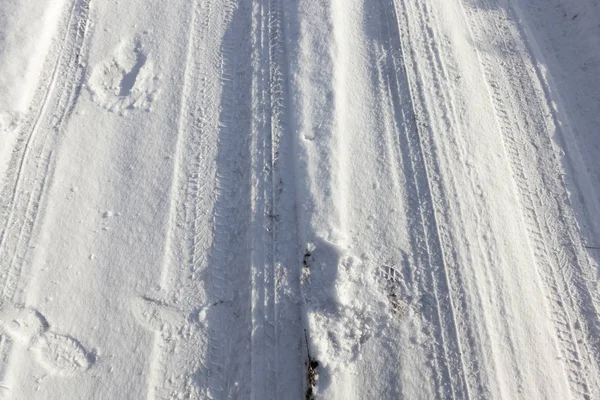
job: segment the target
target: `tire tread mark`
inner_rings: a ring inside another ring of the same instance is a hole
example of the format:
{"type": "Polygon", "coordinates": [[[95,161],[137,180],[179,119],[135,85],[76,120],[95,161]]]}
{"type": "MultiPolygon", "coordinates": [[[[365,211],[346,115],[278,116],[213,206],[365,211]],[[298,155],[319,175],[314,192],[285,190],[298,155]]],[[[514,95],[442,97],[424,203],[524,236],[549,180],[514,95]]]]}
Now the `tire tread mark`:
{"type": "Polygon", "coordinates": [[[254,201],[256,202],[255,229],[259,230],[254,248],[259,250],[254,255],[252,278],[253,285],[252,398],[274,399],[286,395],[289,388],[279,375],[292,380],[283,370],[298,372],[296,382],[301,375],[300,369],[292,366],[298,362],[288,348],[292,337],[297,335],[296,342],[300,341],[299,311],[288,294],[299,289],[299,283],[293,278],[289,268],[296,262],[295,217],[292,203],[294,199],[288,181],[294,177],[290,173],[289,154],[291,144],[290,139],[286,134],[287,103],[286,58],[283,19],[283,10],[278,0],[269,0],[255,8],[255,67],[254,102],[256,111],[253,116],[254,124],[253,135],[256,142],[256,164],[254,168],[258,184],[254,201]]]}
{"type": "Polygon", "coordinates": [[[39,113],[33,112],[32,122],[26,123],[21,132],[11,162],[8,173],[4,180],[0,198],[2,206],[2,232],[0,232],[0,264],[5,265],[1,279],[2,295],[6,298],[13,298],[18,287],[24,260],[28,250],[35,223],[39,216],[39,211],[43,196],[53,165],[53,146],[57,143],[72,113],[81,89],[84,71],[80,61],[87,50],[85,42],[89,18],[89,2],[85,0],[78,0],[73,3],[68,19],[64,43],[49,88],[42,105],[33,108],[39,107],[39,113]],[[47,133],[41,136],[36,133],[45,128],[47,133]],[[55,99],[55,103],[49,104],[55,99]]]}
{"type": "MultiPolygon", "coordinates": [[[[460,305],[454,296],[449,268],[456,268],[448,241],[448,234],[439,223],[439,218],[445,218],[439,202],[443,200],[443,191],[433,143],[431,139],[432,132],[429,121],[431,117],[426,107],[420,75],[414,62],[413,49],[411,45],[415,33],[408,29],[409,12],[405,3],[399,6],[394,2],[390,5],[393,13],[393,23],[398,31],[400,59],[393,62],[396,73],[396,86],[400,87],[401,80],[406,80],[405,86],[411,108],[403,115],[408,152],[407,157],[411,160],[415,191],[417,197],[416,204],[420,211],[420,220],[412,223],[421,238],[414,244],[418,252],[420,267],[429,273],[421,283],[421,296],[434,292],[435,306],[432,337],[432,349],[435,354],[433,370],[439,398],[470,398],[470,391],[461,341],[461,334],[457,321],[456,310],[460,305]]],[[[435,67],[432,51],[428,49],[428,61],[435,67]]]]}
{"type": "MultiPolygon", "coordinates": [[[[67,13],[64,27],[59,27],[59,31],[64,31],[64,36],[55,57],[50,56],[45,62],[40,85],[35,93],[33,104],[18,135],[16,146],[13,152],[6,175],[1,183],[0,194],[0,264],[2,268],[0,276],[1,298],[17,304],[27,283],[21,281],[27,262],[31,242],[36,234],[46,198],[47,189],[52,180],[55,160],[55,151],[80,95],[85,71],[82,60],[87,56],[90,6],[90,0],[75,0],[67,13]],[[52,63],[54,68],[48,77],[47,69],[52,63]]],[[[2,345],[0,349],[0,380],[4,379],[9,362],[12,344],[3,334],[2,345]]]]}
{"type": "Polygon", "coordinates": [[[526,71],[526,76],[516,70],[515,63],[508,63],[501,72],[502,83],[507,81],[509,89],[502,90],[501,84],[493,79],[494,63],[487,51],[478,51],[498,123],[503,135],[504,146],[509,159],[515,184],[522,205],[524,222],[528,233],[530,246],[543,282],[556,330],[557,337],[565,362],[566,373],[572,390],[584,398],[593,398],[598,389],[598,382],[590,383],[588,376],[597,376],[599,351],[584,338],[598,334],[599,326],[594,299],[586,282],[585,272],[580,265],[587,265],[587,258],[582,256],[581,239],[574,239],[571,226],[576,226],[568,215],[563,203],[568,203],[564,181],[555,177],[540,165],[546,165],[539,159],[543,150],[553,166],[557,166],[556,152],[548,135],[553,129],[546,116],[550,113],[546,97],[536,86],[540,84],[538,76],[527,68],[528,64],[510,26],[503,17],[491,16],[493,29],[497,32],[510,32],[494,35],[484,20],[483,12],[476,10],[478,3],[468,4],[461,7],[469,23],[471,32],[477,43],[485,43],[486,36],[494,40],[490,44],[499,48],[526,71]],[[534,116],[520,114],[516,101],[535,102],[534,116]],[[528,140],[523,136],[526,130],[523,124],[534,126],[547,133],[528,140]],[[557,183],[543,188],[533,188],[530,182],[547,182],[557,183]],[[552,234],[558,230],[567,231],[567,237],[562,239],[552,234]],[[549,193],[553,187],[560,187],[560,193],[554,193],[554,201],[549,193]],[[583,337],[578,339],[574,327],[579,325],[583,337]],[[533,158],[526,156],[523,152],[534,153],[533,158]],[[549,243],[557,250],[552,254],[549,243]],[[520,87],[520,94],[512,91],[520,87]],[[525,164],[532,164],[533,168],[526,168],[525,164]],[[531,150],[538,145],[542,150],[531,150]],[[527,96],[528,101],[518,95],[527,96]],[[516,128],[511,122],[516,120],[516,128]]]}
{"type": "MultiPolygon", "coordinates": [[[[211,122],[207,113],[216,109],[214,100],[218,95],[215,83],[210,73],[202,62],[207,60],[213,66],[219,64],[218,54],[205,54],[208,48],[216,48],[216,38],[211,33],[211,22],[219,19],[213,14],[212,1],[193,1],[191,8],[184,78],[179,116],[179,122],[171,194],[171,211],[160,284],[162,290],[168,293],[166,297],[186,311],[191,312],[205,305],[199,297],[202,279],[206,279],[206,271],[208,263],[207,254],[212,244],[210,222],[213,211],[211,200],[207,197],[216,178],[214,169],[209,165],[209,157],[214,151],[214,145],[208,138],[211,131],[211,122]]],[[[206,382],[194,382],[193,374],[197,369],[206,368],[201,357],[178,356],[173,353],[172,343],[162,340],[160,332],[156,332],[149,383],[149,398],[169,399],[180,395],[190,399],[202,395],[208,397],[206,388],[200,386],[206,382]],[[171,364],[177,364],[178,372],[174,375],[171,364]]],[[[183,340],[182,346],[189,346],[194,355],[206,349],[207,341],[203,338],[196,342],[194,336],[190,335],[183,340]]]]}

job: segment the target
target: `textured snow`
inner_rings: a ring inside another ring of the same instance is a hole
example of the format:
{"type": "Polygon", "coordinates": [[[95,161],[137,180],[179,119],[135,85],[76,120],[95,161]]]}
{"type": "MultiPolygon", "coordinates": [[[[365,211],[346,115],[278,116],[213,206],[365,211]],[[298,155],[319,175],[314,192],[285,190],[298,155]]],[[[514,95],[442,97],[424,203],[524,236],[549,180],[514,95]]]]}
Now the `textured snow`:
{"type": "Polygon", "coordinates": [[[400,399],[600,399],[600,217],[600,46],[600,8],[595,0],[428,0],[271,0],[109,1],[88,0],[10,1],[0,3],[0,398],[13,399],[400,399]]]}

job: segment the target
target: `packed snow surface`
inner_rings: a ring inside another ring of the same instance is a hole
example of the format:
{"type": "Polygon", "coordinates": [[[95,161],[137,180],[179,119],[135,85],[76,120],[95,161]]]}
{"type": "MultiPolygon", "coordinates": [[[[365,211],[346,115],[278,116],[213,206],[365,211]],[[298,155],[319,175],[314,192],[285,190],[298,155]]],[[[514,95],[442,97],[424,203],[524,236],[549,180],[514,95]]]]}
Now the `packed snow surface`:
{"type": "Polygon", "coordinates": [[[600,399],[600,3],[596,0],[194,0],[181,1],[7,0],[0,2],[0,399],[600,399]]]}

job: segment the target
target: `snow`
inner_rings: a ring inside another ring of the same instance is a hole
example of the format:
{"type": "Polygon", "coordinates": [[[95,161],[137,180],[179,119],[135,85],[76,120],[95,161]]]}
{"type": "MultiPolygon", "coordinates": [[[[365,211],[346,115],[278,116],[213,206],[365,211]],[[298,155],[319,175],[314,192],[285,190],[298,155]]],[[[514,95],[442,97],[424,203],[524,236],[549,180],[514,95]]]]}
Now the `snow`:
{"type": "Polygon", "coordinates": [[[2,29],[0,36],[0,84],[3,89],[0,98],[0,108],[5,112],[24,112],[36,90],[37,82],[42,72],[42,67],[51,47],[54,34],[59,29],[58,22],[64,1],[56,1],[51,5],[42,1],[30,1],[23,4],[14,0],[3,2],[0,12],[0,25],[2,29]]]}
{"type": "Polygon", "coordinates": [[[151,399],[300,398],[332,399],[463,398],[591,399],[600,397],[599,198],[600,49],[600,10],[593,0],[556,1],[486,0],[273,1],[215,0],[190,2],[61,0],[1,3],[0,16],[0,399],[147,398],[151,399]]]}
{"type": "Polygon", "coordinates": [[[24,4],[15,0],[4,1],[0,9],[0,85],[1,89],[0,94],[0,172],[2,174],[10,157],[10,151],[16,138],[14,131],[33,98],[36,94],[44,95],[37,90],[37,86],[44,86],[43,81],[48,79],[43,68],[46,59],[51,62],[50,50],[52,46],[52,39],[59,26],[57,24],[64,1],[56,0],[51,8],[49,2],[39,1],[29,1],[24,4]]]}

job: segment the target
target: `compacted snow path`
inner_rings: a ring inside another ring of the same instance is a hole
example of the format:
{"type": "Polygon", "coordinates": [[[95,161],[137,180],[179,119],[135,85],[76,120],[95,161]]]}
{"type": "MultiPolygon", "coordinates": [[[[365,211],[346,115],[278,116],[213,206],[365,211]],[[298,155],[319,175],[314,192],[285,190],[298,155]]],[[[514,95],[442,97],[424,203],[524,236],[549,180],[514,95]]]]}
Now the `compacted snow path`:
{"type": "Polygon", "coordinates": [[[600,220],[597,120],[600,104],[598,7],[592,0],[556,0],[551,7],[541,1],[433,0],[235,0],[137,1],[60,0],[24,6],[11,1],[1,6],[0,43],[0,202],[0,399],[148,398],[153,399],[418,399],[592,399],[600,397],[600,337],[598,243],[600,220]],[[28,25],[27,15],[44,27],[37,32],[28,25]]]}

